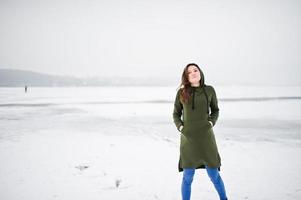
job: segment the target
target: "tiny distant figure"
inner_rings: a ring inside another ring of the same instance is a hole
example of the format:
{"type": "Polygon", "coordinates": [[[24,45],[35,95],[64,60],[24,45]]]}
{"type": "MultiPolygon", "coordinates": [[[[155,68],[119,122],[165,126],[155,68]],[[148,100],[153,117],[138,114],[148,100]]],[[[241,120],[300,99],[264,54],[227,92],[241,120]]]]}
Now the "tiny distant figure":
{"type": "Polygon", "coordinates": [[[27,93],[27,85],[25,85],[25,93],[27,93]]]}

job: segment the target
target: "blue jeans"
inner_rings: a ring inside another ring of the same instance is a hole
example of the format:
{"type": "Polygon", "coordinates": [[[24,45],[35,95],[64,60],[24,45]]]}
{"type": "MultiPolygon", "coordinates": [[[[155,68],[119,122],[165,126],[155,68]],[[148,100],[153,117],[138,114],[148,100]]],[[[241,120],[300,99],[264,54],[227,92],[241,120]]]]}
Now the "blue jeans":
{"type": "MultiPolygon", "coordinates": [[[[217,168],[208,168],[206,165],[206,169],[207,173],[215,187],[216,191],[217,191],[220,198],[220,200],[227,200],[226,192],[225,189],[223,181],[221,177],[217,168]]],[[[191,185],[193,180],[194,172],[195,174],[195,169],[193,168],[184,168],[183,175],[182,183],[181,188],[182,196],[182,200],[190,200],[191,192],[191,185]]]]}

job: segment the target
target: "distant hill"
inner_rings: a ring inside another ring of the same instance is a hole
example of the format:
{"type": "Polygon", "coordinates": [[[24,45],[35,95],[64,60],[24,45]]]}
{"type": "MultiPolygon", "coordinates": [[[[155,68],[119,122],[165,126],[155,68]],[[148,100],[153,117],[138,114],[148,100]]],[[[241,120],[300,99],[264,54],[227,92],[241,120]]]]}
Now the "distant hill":
{"type": "Polygon", "coordinates": [[[60,76],[44,74],[31,71],[11,69],[0,69],[0,87],[23,87],[26,85],[30,86],[45,87],[68,86],[163,86],[176,85],[179,83],[175,81],[172,82],[169,80],[161,78],[154,78],[152,77],[148,78],[142,77],[144,78],[119,77],[105,77],[83,78],[77,78],[69,76],[60,76]]]}
{"type": "Polygon", "coordinates": [[[16,87],[21,86],[27,85],[32,86],[66,86],[81,85],[82,83],[80,79],[71,77],[57,76],[50,75],[38,73],[30,71],[18,70],[4,69],[0,69],[0,86],[16,87]]]}

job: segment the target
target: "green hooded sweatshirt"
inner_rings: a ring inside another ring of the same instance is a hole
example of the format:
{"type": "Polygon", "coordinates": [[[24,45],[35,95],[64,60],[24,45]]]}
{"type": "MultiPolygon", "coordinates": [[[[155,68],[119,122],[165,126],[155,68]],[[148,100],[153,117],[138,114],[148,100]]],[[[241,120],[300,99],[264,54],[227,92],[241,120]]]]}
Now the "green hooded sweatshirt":
{"type": "Polygon", "coordinates": [[[218,100],[215,91],[213,87],[205,84],[204,76],[202,71],[200,71],[201,76],[200,87],[191,87],[190,91],[191,95],[189,100],[186,104],[180,101],[180,93],[182,89],[178,90],[175,98],[173,116],[173,120],[178,130],[182,124],[184,128],[181,130],[180,145],[180,155],[178,167],[179,172],[183,171],[183,168],[205,168],[206,165],[211,168],[218,168],[220,171],[221,162],[220,155],[219,155],[213,130],[213,126],[215,125],[219,115],[218,100]],[[209,121],[211,121],[213,125],[211,125],[209,121]]]}

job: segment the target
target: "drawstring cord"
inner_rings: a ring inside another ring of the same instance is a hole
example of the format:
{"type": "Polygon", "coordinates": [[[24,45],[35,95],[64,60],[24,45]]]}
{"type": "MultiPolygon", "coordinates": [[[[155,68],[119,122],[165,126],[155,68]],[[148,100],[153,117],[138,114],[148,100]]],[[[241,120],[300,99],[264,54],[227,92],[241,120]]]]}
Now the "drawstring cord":
{"type": "Polygon", "coordinates": [[[192,99],[192,110],[194,110],[194,107],[195,103],[194,105],[195,97],[195,89],[193,87],[193,92],[192,96],[193,94],[192,99]]]}
{"type": "MultiPolygon", "coordinates": [[[[195,106],[195,88],[192,88],[192,110],[194,110],[195,106]]],[[[208,96],[205,89],[204,89],[206,85],[205,84],[203,88],[202,86],[202,88],[205,94],[206,98],[207,110],[207,114],[209,114],[209,106],[208,101],[209,103],[208,98],[208,96]]]]}
{"type": "Polygon", "coordinates": [[[203,89],[206,97],[207,109],[207,114],[209,114],[209,107],[208,100],[208,96],[204,88],[206,87],[204,85],[203,89]]]}

